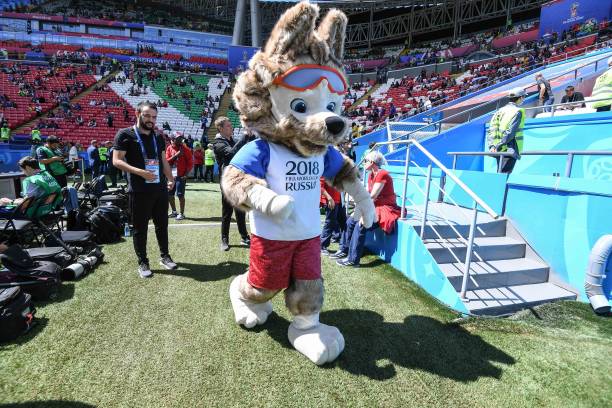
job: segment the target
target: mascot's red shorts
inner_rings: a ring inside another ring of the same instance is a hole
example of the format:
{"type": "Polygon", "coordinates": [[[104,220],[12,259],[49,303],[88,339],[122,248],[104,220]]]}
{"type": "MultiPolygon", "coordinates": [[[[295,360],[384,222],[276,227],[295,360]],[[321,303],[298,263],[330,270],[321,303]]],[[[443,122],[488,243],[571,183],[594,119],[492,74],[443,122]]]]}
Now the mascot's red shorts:
{"type": "Polygon", "coordinates": [[[253,287],[271,290],[279,290],[287,288],[292,280],[315,280],[321,278],[321,268],[320,237],[297,241],[287,241],[269,240],[253,235],[251,237],[249,271],[247,281],[253,287]]]}

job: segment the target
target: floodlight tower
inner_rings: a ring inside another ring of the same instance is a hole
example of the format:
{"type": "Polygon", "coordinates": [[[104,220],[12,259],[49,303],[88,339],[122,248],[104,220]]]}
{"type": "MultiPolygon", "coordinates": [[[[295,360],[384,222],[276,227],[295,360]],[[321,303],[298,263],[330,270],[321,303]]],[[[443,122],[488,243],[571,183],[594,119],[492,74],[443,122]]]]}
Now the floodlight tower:
{"type": "MultiPolygon", "coordinates": [[[[244,34],[246,7],[246,0],[237,0],[235,22],[233,32],[232,45],[242,45],[244,34]]],[[[261,21],[259,11],[259,0],[250,0],[250,14],[252,47],[260,47],[261,29],[261,21]]]]}

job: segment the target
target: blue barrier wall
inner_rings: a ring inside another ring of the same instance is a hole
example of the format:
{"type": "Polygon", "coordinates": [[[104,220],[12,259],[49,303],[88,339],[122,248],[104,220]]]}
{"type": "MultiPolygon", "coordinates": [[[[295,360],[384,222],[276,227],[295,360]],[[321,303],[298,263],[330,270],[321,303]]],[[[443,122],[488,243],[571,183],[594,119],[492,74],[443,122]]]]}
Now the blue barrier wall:
{"type": "Polygon", "coordinates": [[[423,243],[413,227],[402,221],[398,221],[396,231],[390,235],[386,235],[379,229],[372,233],[367,234],[366,245],[371,251],[398,270],[408,278],[420,286],[433,296],[456,311],[467,313],[468,311],[454,288],[443,273],[423,243]]]}
{"type": "MultiPolygon", "coordinates": [[[[548,151],[571,150],[597,150],[612,151],[612,112],[600,112],[591,114],[572,115],[553,118],[531,119],[526,122],[524,133],[525,138],[524,150],[543,150],[548,151]]],[[[575,156],[573,161],[572,178],[578,178],[612,180],[612,156],[575,156]]],[[[524,156],[516,164],[513,174],[551,175],[555,172],[564,175],[567,156],[562,155],[558,156],[524,156]]],[[[494,171],[494,162],[491,158],[486,160],[491,163],[486,167],[490,171],[494,171]]]]}
{"type": "MultiPolygon", "coordinates": [[[[596,241],[603,235],[612,233],[612,181],[558,178],[550,176],[539,176],[512,174],[508,181],[508,195],[506,207],[506,213],[526,239],[559,277],[576,289],[582,294],[582,300],[586,300],[584,289],[584,280],[590,252],[596,241]]],[[[608,274],[606,288],[608,299],[612,299],[612,274],[608,274]]]]}

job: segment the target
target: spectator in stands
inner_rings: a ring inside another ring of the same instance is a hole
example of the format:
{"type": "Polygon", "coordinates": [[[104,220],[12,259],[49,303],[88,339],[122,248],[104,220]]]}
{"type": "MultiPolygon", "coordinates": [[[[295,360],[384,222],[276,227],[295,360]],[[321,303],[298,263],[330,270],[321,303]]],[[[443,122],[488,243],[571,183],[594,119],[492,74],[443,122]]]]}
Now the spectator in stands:
{"type": "Polygon", "coordinates": [[[36,151],[36,153],[40,168],[49,172],[56,180],[61,187],[67,187],[67,174],[68,170],[64,162],[64,158],[59,150],[60,142],[56,136],[48,136],[44,145],[39,147],[36,151]]]}
{"type": "Polygon", "coordinates": [[[605,99],[597,102],[593,102],[592,107],[596,109],[598,113],[599,112],[606,111],[611,111],[612,99],[612,57],[609,57],[607,63],[608,61],[608,70],[598,77],[593,88],[592,95],[592,99],[605,99]]]}
{"type": "Polygon", "coordinates": [[[525,119],[525,110],[519,107],[524,100],[526,94],[524,89],[518,88],[508,92],[509,103],[494,113],[490,122],[487,134],[487,142],[490,153],[505,153],[509,154],[502,157],[496,156],[499,173],[511,173],[517,160],[520,159],[520,155],[523,145],[523,130],[525,119]]]}
{"type": "Polygon", "coordinates": [[[147,240],[149,219],[153,219],[161,257],[160,264],[168,269],[176,269],[177,266],[169,255],[168,244],[168,188],[174,187],[174,179],[170,166],[167,162],[164,152],[164,139],[154,131],[157,118],[157,108],[154,104],[147,102],[140,102],[136,110],[136,122],[135,126],[119,130],[115,138],[113,156],[113,165],[128,174],[128,189],[132,209],[133,235],[133,243],[139,266],[138,272],[141,277],[147,278],[152,276],[147,255],[147,240]]]}
{"type": "Polygon", "coordinates": [[[562,97],[561,102],[562,104],[566,103],[579,102],[583,103],[577,103],[569,105],[565,105],[558,108],[564,110],[572,110],[578,108],[585,107],[583,94],[580,92],[576,92],[573,86],[570,85],[565,88],[565,95],[562,97]]]}
{"type": "Polygon", "coordinates": [[[165,157],[172,170],[175,182],[173,188],[168,191],[168,199],[172,211],[168,217],[174,217],[178,220],[184,220],[185,200],[185,189],[188,175],[193,166],[193,152],[188,148],[184,142],[184,138],[177,132],[172,132],[170,136],[171,144],[166,148],[165,157]],[[175,199],[174,195],[178,196],[179,202],[179,212],[176,211],[175,199]]]}
{"type": "MultiPolygon", "coordinates": [[[[396,202],[396,196],[394,191],[392,178],[387,171],[382,169],[386,162],[381,152],[373,151],[366,156],[364,163],[366,170],[370,172],[368,179],[368,190],[374,202],[376,213],[376,222],[369,230],[373,230],[379,227],[387,234],[392,233],[395,228],[396,222],[400,215],[400,209],[396,202]]],[[[339,251],[329,257],[333,259],[337,259],[337,264],[343,266],[358,267],[365,243],[365,237],[368,230],[361,225],[359,220],[351,217],[347,221],[346,230],[341,241],[339,251]]]]}
{"type": "Polygon", "coordinates": [[[112,112],[108,112],[106,116],[106,119],[108,127],[111,128],[113,127],[113,116],[112,112]]]}
{"type": "Polygon", "coordinates": [[[95,118],[91,118],[89,122],[88,123],[88,127],[93,128],[97,127],[97,122],[95,118]]]}
{"type": "MultiPolygon", "coordinates": [[[[215,126],[219,132],[216,136],[213,145],[214,154],[219,168],[220,178],[224,169],[230,162],[234,156],[251,138],[246,134],[236,143],[233,138],[233,127],[229,118],[222,116],[215,120],[215,126]]],[[[222,203],[221,249],[224,251],[229,251],[229,231],[232,213],[235,212],[236,221],[241,238],[241,243],[245,245],[250,245],[250,238],[247,231],[244,212],[233,208],[231,204],[226,200],[222,191],[221,197],[222,203]]]]}
{"type": "Polygon", "coordinates": [[[75,122],[78,126],[82,126],[84,124],[84,120],[81,115],[77,115],[76,119],[75,117],[75,122]]]}
{"type": "MultiPolygon", "coordinates": [[[[542,73],[538,73],[535,77],[538,88],[539,95],[538,102],[538,106],[548,106],[554,104],[554,95],[551,87],[549,81],[545,79],[542,73]]],[[[551,108],[544,108],[543,111],[550,112],[551,108]]]]}

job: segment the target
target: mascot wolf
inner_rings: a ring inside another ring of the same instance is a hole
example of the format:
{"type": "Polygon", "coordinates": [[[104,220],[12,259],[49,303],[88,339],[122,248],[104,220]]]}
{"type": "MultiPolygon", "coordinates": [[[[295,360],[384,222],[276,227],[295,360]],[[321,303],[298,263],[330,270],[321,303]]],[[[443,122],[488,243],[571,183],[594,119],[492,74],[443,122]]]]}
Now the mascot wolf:
{"type": "Polygon", "coordinates": [[[342,61],[347,17],[338,10],[330,10],[315,30],[315,23],[319,14],[318,6],[303,1],[286,11],[276,24],[264,49],[253,56],[248,69],[238,77],[233,96],[243,125],[257,135],[258,139],[247,144],[238,152],[223,174],[222,188],[226,197],[234,206],[250,212],[252,238],[248,272],[233,279],[229,291],[236,322],[248,328],[265,323],[272,310],[271,298],[284,288],[285,304],[294,318],[288,329],[289,340],[297,350],[318,365],[335,360],[344,348],[344,339],[338,328],[318,322],[324,294],[321,272],[319,196],[321,176],[332,186],[351,194],[356,206],[354,217],[369,228],[375,220],[374,204],[360,182],[354,163],[333,147],[346,137],[349,125],[340,115],[347,83],[342,67],[342,61]]]}

